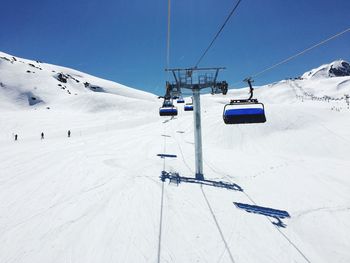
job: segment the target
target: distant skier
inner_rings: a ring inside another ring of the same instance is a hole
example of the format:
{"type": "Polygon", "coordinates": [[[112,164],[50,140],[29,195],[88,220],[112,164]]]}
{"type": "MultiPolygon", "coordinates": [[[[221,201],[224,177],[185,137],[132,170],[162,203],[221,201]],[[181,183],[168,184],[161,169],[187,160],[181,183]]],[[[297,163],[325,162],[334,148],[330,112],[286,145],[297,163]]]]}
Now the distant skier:
{"type": "Polygon", "coordinates": [[[42,141],[44,138],[44,133],[42,131],[41,136],[42,141]]]}
{"type": "Polygon", "coordinates": [[[18,137],[18,135],[16,133],[14,136],[15,141],[17,141],[18,137]]]}
{"type": "Polygon", "coordinates": [[[69,129],[68,131],[68,137],[72,136],[71,135],[71,131],[69,129]]]}

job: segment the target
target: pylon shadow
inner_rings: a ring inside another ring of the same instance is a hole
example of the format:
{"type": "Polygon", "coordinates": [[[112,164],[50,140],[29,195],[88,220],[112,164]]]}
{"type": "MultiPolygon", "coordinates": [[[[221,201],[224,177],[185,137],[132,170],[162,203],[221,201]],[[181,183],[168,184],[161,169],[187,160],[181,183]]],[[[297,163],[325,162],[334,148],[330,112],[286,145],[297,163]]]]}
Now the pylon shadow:
{"type": "Polygon", "coordinates": [[[221,181],[217,181],[204,179],[200,179],[200,180],[195,178],[180,176],[178,173],[174,172],[170,172],[162,171],[160,177],[161,181],[165,182],[168,178],[169,182],[178,185],[181,183],[187,183],[198,184],[216,187],[220,188],[224,188],[230,190],[239,191],[243,192],[243,189],[238,185],[234,183],[232,183],[221,181]]]}

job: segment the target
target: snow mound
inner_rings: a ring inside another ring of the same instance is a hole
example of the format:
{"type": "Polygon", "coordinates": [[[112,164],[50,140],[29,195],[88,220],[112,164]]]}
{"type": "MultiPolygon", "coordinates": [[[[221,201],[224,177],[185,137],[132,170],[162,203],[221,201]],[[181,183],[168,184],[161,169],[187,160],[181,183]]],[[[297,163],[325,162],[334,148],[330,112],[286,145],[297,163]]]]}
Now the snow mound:
{"type": "Polygon", "coordinates": [[[350,76],[350,64],[346,61],[342,60],[338,60],[329,64],[325,64],[317,68],[307,72],[302,75],[302,79],[321,78],[341,77],[346,76],[350,76]]]}

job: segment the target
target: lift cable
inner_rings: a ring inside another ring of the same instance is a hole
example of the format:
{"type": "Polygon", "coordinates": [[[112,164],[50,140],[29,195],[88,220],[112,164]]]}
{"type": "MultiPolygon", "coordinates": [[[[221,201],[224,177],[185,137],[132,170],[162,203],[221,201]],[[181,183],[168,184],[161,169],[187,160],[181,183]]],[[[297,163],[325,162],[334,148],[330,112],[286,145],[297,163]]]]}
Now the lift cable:
{"type": "MultiPolygon", "coordinates": [[[[160,211],[159,227],[158,244],[157,258],[157,262],[160,263],[161,249],[162,232],[163,218],[164,197],[164,182],[162,182],[161,194],[160,211]]],[[[166,67],[169,68],[170,60],[170,28],[171,8],[171,0],[168,0],[168,5],[167,26],[167,31],[166,52],[166,67]]],[[[167,136],[164,136],[163,148],[163,152],[166,153],[167,136]]],[[[163,158],[163,171],[165,171],[166,165],[166,158],[163,158]]],[[[164,135],[166,135],[166,129],[167,123],[164,123],[164,135]]]]}
{"type": "Polygon", "coordinates": [[[169,68],[170,60],[170,25],[171,19],[170,21],[171,15],[171,0],[168,0],[168,10],[167,27],[167,37],[166,56],[166,68],[169,68]]]}
{"type": "MultiPolygon", "coordinates": [[[[350,31],[350,27],[348,27],[348,28],[319,42],[287,58],[263,70],[252,75],[250,76],[255,79],[268,71],[269,71],[292,60],[324,44],[346,33],[350,31]]],[[[235,84],[241,83],[239,82],[241,81],[234,83],[235,84]]]]}
{"type": "Polygon", "coordinates": [[[234,13],[242,0],[238,0],[238,1],[233,8],[226,19],[221,27],[214,37],[213,39],[207,48],[201,56],[197,62],[194,68],[197,68],[199,64],[204,57],[212,46],[213,44],[216,40],[226,25],[227,23],[234,13]]]}

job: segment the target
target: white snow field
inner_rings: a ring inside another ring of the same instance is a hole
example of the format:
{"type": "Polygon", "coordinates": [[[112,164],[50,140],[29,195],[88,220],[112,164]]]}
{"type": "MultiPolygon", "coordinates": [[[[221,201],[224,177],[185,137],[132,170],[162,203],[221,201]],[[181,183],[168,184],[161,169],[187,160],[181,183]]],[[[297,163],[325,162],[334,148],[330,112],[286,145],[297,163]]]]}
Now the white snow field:
{"type": "Polygon", "coordinates": [[[83,263],[120,262],[157,262],[159,250],[160,262],[350,262],[350,113],[343,95],[350,93],[350,76],[336,77],[316,76],[301,80],[286,80],[256,89],[255,97],[265,104],[267,122],[263,124],[225,125],[222,119],[223,105],[233,98],[247,97],[248,89],[230,91],[228,95],[205,95],[201,97],[202,111],[204,175],[207,179],[234,183],[243,188],[243,192],[184,182],[178,185],[161,182],[159,178],[162,170],[177,172],[182,176],[194,177],[193,117],[191,112],[184,112],[180,103],[177,118],[159,117],[158,110],[161,103],[154,95],[136,90],[70,69],[23,59],[0,53],[0,213],[0,263],[79,262],[83,263]],[[291,217],[282,220],[286,225],[285,229],[272,224],[275,219],[236,208],[233,201],[288,211],[291,217]],[[164,160],[156,156],[160,153],[176,154],[178,158],[164,160]],[[53,77],[59,73],[70,76],[64,84],[53,77]],[[162,225],[160,234],[160,218],[162,185],[164,189],[162,225]],[[40,132],[45,132],[45,139],[40,139],[40,132]],[[18,140],[14,141],[13,135],[18,133],[18,140]],[[68,129],[73,134],[67,138],[68,129]],[[321,99],[327,95],[332,99],[321,99]]]}

